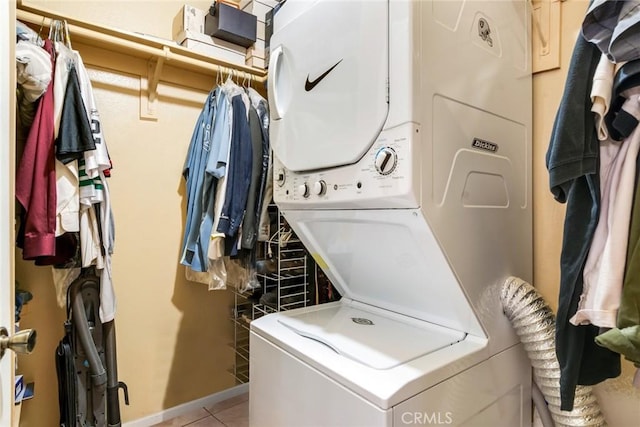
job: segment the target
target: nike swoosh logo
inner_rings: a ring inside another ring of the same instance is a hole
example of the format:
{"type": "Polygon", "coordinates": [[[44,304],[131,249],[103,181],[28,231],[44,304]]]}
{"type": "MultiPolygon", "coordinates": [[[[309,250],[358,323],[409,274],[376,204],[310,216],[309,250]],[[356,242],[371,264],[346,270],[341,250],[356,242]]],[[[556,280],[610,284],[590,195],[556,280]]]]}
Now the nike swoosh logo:
{"type": "Polygon", "coordinates": [[[341,61],[342,63],[342,59],[339,61],[334,65],[319,76],[319,77],[312,81],[309,80],[309,76],[308,75],[305,84],[305,91],[309,92],[310,91],[328,75],[332,70],[338,66],[341,61]]]}

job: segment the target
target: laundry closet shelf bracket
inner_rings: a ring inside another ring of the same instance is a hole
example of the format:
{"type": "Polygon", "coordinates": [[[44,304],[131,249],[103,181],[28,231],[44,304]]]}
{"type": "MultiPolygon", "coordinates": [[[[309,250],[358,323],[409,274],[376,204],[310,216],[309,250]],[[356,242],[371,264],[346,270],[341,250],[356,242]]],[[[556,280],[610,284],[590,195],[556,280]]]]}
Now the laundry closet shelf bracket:
{"type": "Polygon", "coordinates": [[[532,72],[535,73],[556,69],[560,67],[561,15],[561,3],[565,0],[530,0],[532,27],[532,35],[531,39],[532,47],[532,72]]]}
{"type": "Polygon", "coordinates": [[[141,86],[140,97],[140,118],[148,120],[157,120],[157,114],[158,94],[157,90],[165,59],[168,59],[170,51],[168,47],[164,46],[162,51],[165,55],[160,55],[156,58],[148,61],[147,68],[147,76],[141,76],[140,79],[141,86]]]}

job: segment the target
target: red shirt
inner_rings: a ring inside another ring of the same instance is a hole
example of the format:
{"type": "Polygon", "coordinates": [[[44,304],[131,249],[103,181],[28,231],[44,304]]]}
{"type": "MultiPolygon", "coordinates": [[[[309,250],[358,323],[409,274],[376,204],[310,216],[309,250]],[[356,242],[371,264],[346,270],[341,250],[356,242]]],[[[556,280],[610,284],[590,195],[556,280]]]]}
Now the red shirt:
{"type": "MultiPolygon", "coordinates": [[[[23,207],[25,211],[23,227],[24,231],[23,259],[34,259],[41,256],[50,256],[55,255],[56,203],[56,182],[54,156],[55,152],[54,127],[53,71],[54,67],[52,58],[52,77],[47,89],[39,102],[34,121],[29,132],[17,171],[16,182],[16,198],[23,207]]],[[[53,51],[52,43],[46,39],[44,48],[51,56],[53,51]]]]}

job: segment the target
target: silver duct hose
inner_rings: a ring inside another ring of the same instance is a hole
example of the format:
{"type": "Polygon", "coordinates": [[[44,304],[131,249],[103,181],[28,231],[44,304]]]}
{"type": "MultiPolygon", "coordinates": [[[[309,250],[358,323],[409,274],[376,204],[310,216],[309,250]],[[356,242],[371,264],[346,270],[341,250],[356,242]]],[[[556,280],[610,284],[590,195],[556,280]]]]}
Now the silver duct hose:
{"type": "Polygon", "coordinates": [[[533,368],[533,377],[535,382],[544,396],[549,411],[556,427],[594,426],[600,427],[607,426],[606,422],[591,388],[587,386],[577,386],[575,395],[573,411],[560,411],[560,369],[555,352],[555,317],[552,311],[538,292],[528,283],[516,277],[509,277],[503,286],[500,298],[505,314],[511,322],[527,353],[533,368]]]}

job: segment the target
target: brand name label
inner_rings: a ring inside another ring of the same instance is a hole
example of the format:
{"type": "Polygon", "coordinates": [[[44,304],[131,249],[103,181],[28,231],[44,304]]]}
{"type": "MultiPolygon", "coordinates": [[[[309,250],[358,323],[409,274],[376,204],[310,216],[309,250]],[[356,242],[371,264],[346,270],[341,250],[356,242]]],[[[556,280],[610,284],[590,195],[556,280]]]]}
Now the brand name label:
{"type": "Polygon", "coordinates": [[[494,143],[476,138],[475,137],[472,143],[472,147],[489,151],[494,152],[498,151],[498,145],[494,143]]]}

